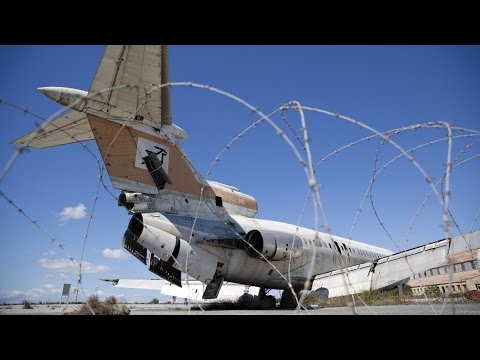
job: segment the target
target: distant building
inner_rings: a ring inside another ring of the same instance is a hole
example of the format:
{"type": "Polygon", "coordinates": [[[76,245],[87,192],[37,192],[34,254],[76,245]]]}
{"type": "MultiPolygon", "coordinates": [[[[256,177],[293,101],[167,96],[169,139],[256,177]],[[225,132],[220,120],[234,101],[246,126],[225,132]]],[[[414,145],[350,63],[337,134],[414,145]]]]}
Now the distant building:
{"type": "MultiPolygon", "coordinates": [[[[453,262],[453,266],[447,263],[439,267],[437,267],[415,274],[407,283],[411,288],[414,295],[419,296],[424,295],[426,287],[436,286],[443,295],[449,292],[460,294],[468,290],[480,290],[480,258],[478,249],[473,249],[453,254],[450,257],[451,262],[453,262]]],[[[468,235],[478,238],[480,232],[476,232],[468,235]]],[[[461,237],[457,236],[454,241],[462,241],[461,237]]],[[[469,243],[474,239],[468,238],[469,243]]]]}

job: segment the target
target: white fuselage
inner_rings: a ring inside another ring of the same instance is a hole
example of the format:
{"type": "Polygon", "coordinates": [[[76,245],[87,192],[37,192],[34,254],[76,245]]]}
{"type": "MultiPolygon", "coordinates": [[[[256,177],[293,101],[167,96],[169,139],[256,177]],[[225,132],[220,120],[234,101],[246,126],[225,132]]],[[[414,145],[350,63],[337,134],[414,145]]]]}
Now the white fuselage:
{"type": "Polygon", "coordinates": [[[224,264],[217,269],[217,276],[222,276],[225,280],[250,285],[271,288],[286,289],[289,281],[295,286],[302,286],[307,279],[312,263],[314,268],[311,276],[376,259],[393,253],[388,250],[363,243],[327,234],[285,223],[251,218],[239,215],[229,215],[236,225],[228,224],[220,220],[196,218],[194,230],[192,228],[194,219],[187,216],[180,216],[169,214],[154,213],[148,215],[144,213],[144,222],[180,238],[182,238],[216,256],[219,263],[224,264]],[[283,237],[290,247],[283,257],[270,259],[259,257],[253,257],[246,250],[248,245],[244,238],[250,231],[258,231],[264,234],[274,233],[278,242],[279,238],[283,237]],[[227,233],[230,225],[230,234],[227,233]]]}
{"type": "MultiPolygon", "coordinates": [[[[113,186],[123,191],[119,198],[119,204],[125,206],[134,216],[124,237],[124,247],[143,262],[147,263],[146,249],[155,255],[149,257],[149,269],[159,275],[176,282],[180,281],[179,270],[206,284],[220,277],[228,281],[268,288],[287,288],[289,283],[298,287],[318,274],[373,260],[392,253],[384,249],[289,224],[253,218],[257,212],[257,204],[254,198],[231,186],[206,180],[196,171],[178,141],[187,137],[186,133],[173,123],[165,124],[150,121],[142,116],[134,116],[135,112],[117,106],[81,90],[66,88],[50,87],[39,90],[46,95],[61,104],[86,114],[91,134],[88,138],[94,137],[102,155],[113,186]]],[[[41,144],[47,146],[73,141],[54,138],[51,143],[41,144]]],[[[68,119],[58,118],[59,125],[64,124],[68,119]]],[[[22,140],[33,141],[30,134],[22,140]]]]}

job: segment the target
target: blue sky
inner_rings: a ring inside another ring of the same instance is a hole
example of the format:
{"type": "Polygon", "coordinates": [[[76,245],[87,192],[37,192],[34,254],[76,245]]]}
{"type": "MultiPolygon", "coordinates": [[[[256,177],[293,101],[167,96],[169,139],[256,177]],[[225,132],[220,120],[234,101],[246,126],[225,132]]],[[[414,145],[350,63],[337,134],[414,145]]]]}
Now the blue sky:
{"type": "MultiPolygon", "coordinates": [[[[480,107],[480,46],[170,46],[171,80],[208,84],[235,94],[267,113],[290,100],[296,100],[307,106],[322,108],[355,118],[381,131],[432,121],[446,121],[458,127],[480,130],[478,118],[480,107]]],[[[0,185],[0,189],[38,222],[47,231],[58,239],[75,259],[79,257],[96,190],[98,170],[96,163],[78,144],[24,152],[0,185]]],[[[236,186],[257,199],[260,210],[258,217],[297,224],[304,203],[307,185],[305,176],[292,152],[267,124],[262,124],[235,144],[214,168],[212,179],[236,186]]],[[[64,86],[88,90],[103,52],[104,46],[0,46],[0,98],[47,117],[61,108],[35,89],[42,86],[64,86]]],[[[70,271],[66,255],[4,200],[0,198],[0,209],[3,228],[0,256],[0,302],[25,299],[59,300],[59,289],[64,282],[76,283],[76,274],[70,271]]],[[[173,88],[172,93],[173,118],[191,137],[182,144],[196,168],[204,175],[218,152],[239,132],[256,120],[256,115],[228,98],[199,89],[173,88]]],[[[407,241],[406,236],[412,217],[429,189],[425,181],[408,161],[401,159],[387,168],[376,180],[373,194],[376,208],[395,242],[403,249],[423,244],[443,237],[441,210],[436,199],[430,198],[421,212],[407,241]]],[[[84,290],[105,295],[112,294],[133,301],[151,300],[158,292],[118,289],[97,280],[101,278],[153,278],[143,264],[117,250],[130,217],[105,190],[101,189],[86,245],[85,259],[89,273],[83,275],[84,290]]],[[[331,158],[318,168],[317,174],[326,213],[334,234],[348,237],[358,208],[369,183],[379,139],[362,143],[331,158]]],[[[461,230],[469,231],[480,206],[478,157],[455,169],[452,178],[451,211],[461,230]]],[[[331,117],[307,113],[313,155],[316,162],[333,150],[371,133],[331,117]]],[[[16,148],[9,142],[33,129],[38,119],[0,104],[0,162],[2,169],[16,148]]],[[[395,250],[395,246],[385,234],[367,201],[352,233],[354,239],[395,250]]],[[[440,179],[444,171],[446,159],[446,140],[413,152],[414,156],[434,180],[440,179]]],[[[406,149],[430,141],[445,138],[445,129],[420,129],[393,136],[406,149]]],[[[455,139],[452,155],[457,156],[466,145],[473,144],[459,159],[466,159],[479,153],[478,137],[455,139]]],[[[381,166],[399,153],[390,146],[382,146],[377,163],[381,166]]],[[[301,225],[313,227],[313,210],[309,201],[301,225]]],[[[290,111],[286,117],[299,134],[300,125],[298,115],[290,111]]],[[[88,147],[99,157],[95,143],[89,142],[88,147]]],[[[274,120],[281,125],[283,120],[278,116],[274,120]]],[[[478,229],[478,218],[472,228],[478,229]]]]}

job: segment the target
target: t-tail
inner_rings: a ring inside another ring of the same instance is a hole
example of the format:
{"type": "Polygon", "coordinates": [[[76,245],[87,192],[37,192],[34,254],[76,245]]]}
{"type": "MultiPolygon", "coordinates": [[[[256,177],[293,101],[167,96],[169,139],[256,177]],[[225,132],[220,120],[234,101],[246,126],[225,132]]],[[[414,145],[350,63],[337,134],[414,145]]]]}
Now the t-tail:
{"type": "Polygon", "coordinates": [[[157,212],[177,214],[183,216],[194,216],[199,210],[203,217],[225,218],[229,214],[237,214],[252,217],[257,213],[257,204],[253,198],[240,192],[235,188],[215,182],[206,181],[194,168],[179,144],[180,140],[188,138],[186,132],[172,122],[167,47],[163,45],[111,45],[106,48],[92,84],[88,92],[64,87],[43,87],[38,90],[60,104],[68,107],[69,111],[51,121],[38,130],[31,132],[13,142],[27,146],[41,148],[95,139],[101,154],[113,187],[122,191],[119,197],[119,205],[125,206],[131,213],[146,212],[157,212]],[[197,202],[202,199],[199,208],[197,202]]]}

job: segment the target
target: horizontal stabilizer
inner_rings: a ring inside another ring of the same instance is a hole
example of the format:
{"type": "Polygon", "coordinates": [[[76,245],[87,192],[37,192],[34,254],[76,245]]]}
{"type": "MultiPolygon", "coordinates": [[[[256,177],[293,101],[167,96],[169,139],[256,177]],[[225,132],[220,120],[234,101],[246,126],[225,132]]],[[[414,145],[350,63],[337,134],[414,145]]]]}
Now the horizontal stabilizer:
{"type": "Polygon", "coordinates": [[[78,142],[82,141],[93,140],[94,136],[85,113],[75,111],[71,110],[59,116],[47,124],[42,128],[33,131],[13,141],[16,144],[26,145],[35,148],[44,148],[78,142]]]}

